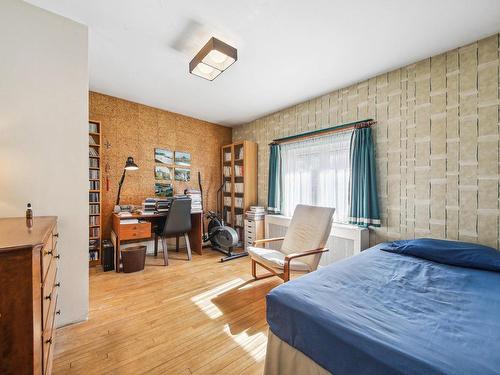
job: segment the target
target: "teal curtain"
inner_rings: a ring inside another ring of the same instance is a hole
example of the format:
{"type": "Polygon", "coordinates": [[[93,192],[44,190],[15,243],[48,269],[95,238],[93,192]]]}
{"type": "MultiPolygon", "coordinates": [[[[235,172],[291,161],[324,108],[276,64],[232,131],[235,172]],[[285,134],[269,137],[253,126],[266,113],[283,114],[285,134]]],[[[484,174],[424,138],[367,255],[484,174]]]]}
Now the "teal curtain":
{"type": "Polygon", "coordinates": [[[350,158],[351,170],[350,200],[349,219],[349,223],[365,227],[372,226],[380,226],[380,217],[378,199],[376,175],[375,162],[375,155],[371,127],[355,129],[351,141],[351,154],[350,158]]]}
{"type": "Polygon", "coordinates": [[[280,213],[280,203],[281,181],[281,165],[280,144],[271,144],[270,147],[269,166],[268,189],[268,212],[273,213],[280,213]]]}

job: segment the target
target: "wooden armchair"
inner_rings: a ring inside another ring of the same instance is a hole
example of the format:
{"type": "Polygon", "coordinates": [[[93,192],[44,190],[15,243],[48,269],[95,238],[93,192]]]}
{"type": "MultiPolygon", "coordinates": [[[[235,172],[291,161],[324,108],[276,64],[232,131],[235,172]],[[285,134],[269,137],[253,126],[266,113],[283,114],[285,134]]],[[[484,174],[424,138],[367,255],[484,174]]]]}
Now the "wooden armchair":
{"type": "Polygon", "coordinates": [[[321,207],[301,205],[297,205],[290,224],[287,230],[285,237],[266,239],[254,241],[253,246],[248,248],[248,252],[251,258],[252,266],[252,276],[256,279],[260,279],[273,276],[277,276],[281,278],[286,282],[290,280],[290,275],[291,271],[298,272],[311,272],[317,269],[322,253],[329,251],[325,246],[331,230],[334,208],[321,207]],[[284,241],[280,250],[267,249],[259,246],[265,245],[268,242],[284,241]],[[271,273],[260,276],[257,276],[257,263],[271,273]]]}

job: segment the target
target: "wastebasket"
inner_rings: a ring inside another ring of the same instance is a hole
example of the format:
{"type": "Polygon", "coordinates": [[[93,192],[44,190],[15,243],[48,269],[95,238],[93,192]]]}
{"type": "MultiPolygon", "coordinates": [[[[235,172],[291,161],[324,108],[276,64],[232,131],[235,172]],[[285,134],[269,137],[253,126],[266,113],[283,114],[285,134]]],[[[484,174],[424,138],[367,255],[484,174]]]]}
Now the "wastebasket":
{"type": "Polygon", "coordinates": [[[138,246],[128,247],[121,250],[121,254],[123,267],[123,273],[130,273],[140,271],[144,269],[145,263],[146,251],[147,247],[142,245],[138,246]]]}

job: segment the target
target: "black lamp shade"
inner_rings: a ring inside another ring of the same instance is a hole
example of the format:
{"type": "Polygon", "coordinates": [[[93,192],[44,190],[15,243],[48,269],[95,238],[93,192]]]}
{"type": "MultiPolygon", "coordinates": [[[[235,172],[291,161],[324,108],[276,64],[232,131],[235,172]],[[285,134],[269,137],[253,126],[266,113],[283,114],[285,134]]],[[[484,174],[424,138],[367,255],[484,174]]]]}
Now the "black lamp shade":
{"type": "Polygon", "coordinates": [[[124,169],[127,170],[136,170],[140,168],[135,163],[133,158],[129,156],[127,159],[124,169]]]}

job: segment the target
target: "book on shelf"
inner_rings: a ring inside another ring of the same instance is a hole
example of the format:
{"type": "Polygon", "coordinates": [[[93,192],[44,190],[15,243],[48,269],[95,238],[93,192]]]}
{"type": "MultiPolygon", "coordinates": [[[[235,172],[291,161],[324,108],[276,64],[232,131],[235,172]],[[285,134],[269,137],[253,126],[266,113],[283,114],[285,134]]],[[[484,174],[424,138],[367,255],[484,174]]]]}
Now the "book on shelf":
{"type": "Polygon", "coordinates": [[[243,214],[235,214],[235,223],[233,223],[237,226],[238,226],[242,227],[244,222],[243,219],[243,214]]]}
{"type": "Polygon", "coordinates": [[[235,177],[243,177],[243,173],[244,169],[243,165],[236,165],[234,166],[235,172],[235,177]]]}
{"type": "Polygon", "coordinates": [[[231,177],[231,167],[229,166],[224,166],[223,171],[224,178],[225,177],[231,177]]]}
{"type": "Polygon", "coordinates": [[[100,232],[100,228],[96,227],[97,228],[89,228],[89,236],[92,237],[99,237],[100,232]]]}
{"type": "Polygon", "coordinates": [[[100,181],[89,181],[89,190],[99,190],[100,188],[100,181]]]}
{"type": "Polygon", "coordinates": [[[99,166],[99,160],[94,158],[89,158],[89,167],[94,168],[98,168],[99,166]]]}
{"type": "Polygon", "coordinates": [[[89,179],[98,180],[99,178],[99,170],[89,170],[89,179]]]}
{"type": "Polygon", "coordinates": [[[237,193],[244,193],[244,183],[240,182],[236,182],[234,185],[234,192],[237,193]]]}
{"type": "Polygon", "coordinates": [[[231,160],[231,152],[224,152],[224,161],[226,162],[230,162],[231,160]]]}
{"type": "Polygon", "coordinates": [[[89,225],[100,225],[100,217],[98,216],[89,216],[89,225]]]}
{"type": "Polygon", "coordinates": [[[96,192],[90,192],[89,195],[89,202],[92,203],[99,203],[99,198],[100,193],[96,192]]]}
{"type": "Polygon", "coordinates": [[[98,124],[90,122],[89,123],[89,133],[99,133],[98,124]]]}
{"type": "Polygon", "coordinates": [[[89,134],[89,145],[97,145],[99,144],[95,141],[94,136],[93,136],[89,134]]]}
{"type": "Polygon", "coordinates": [[[92,261],[99,260],[99,251],[97,250],[90,250],[89,253],[89,260],[92,261]]]}
{"type": "Polygon", "coordinates": [[[89,147],[89,156],[98,157],[99,157],[99,153],[98,152],[95,148],[89,147]]]}

